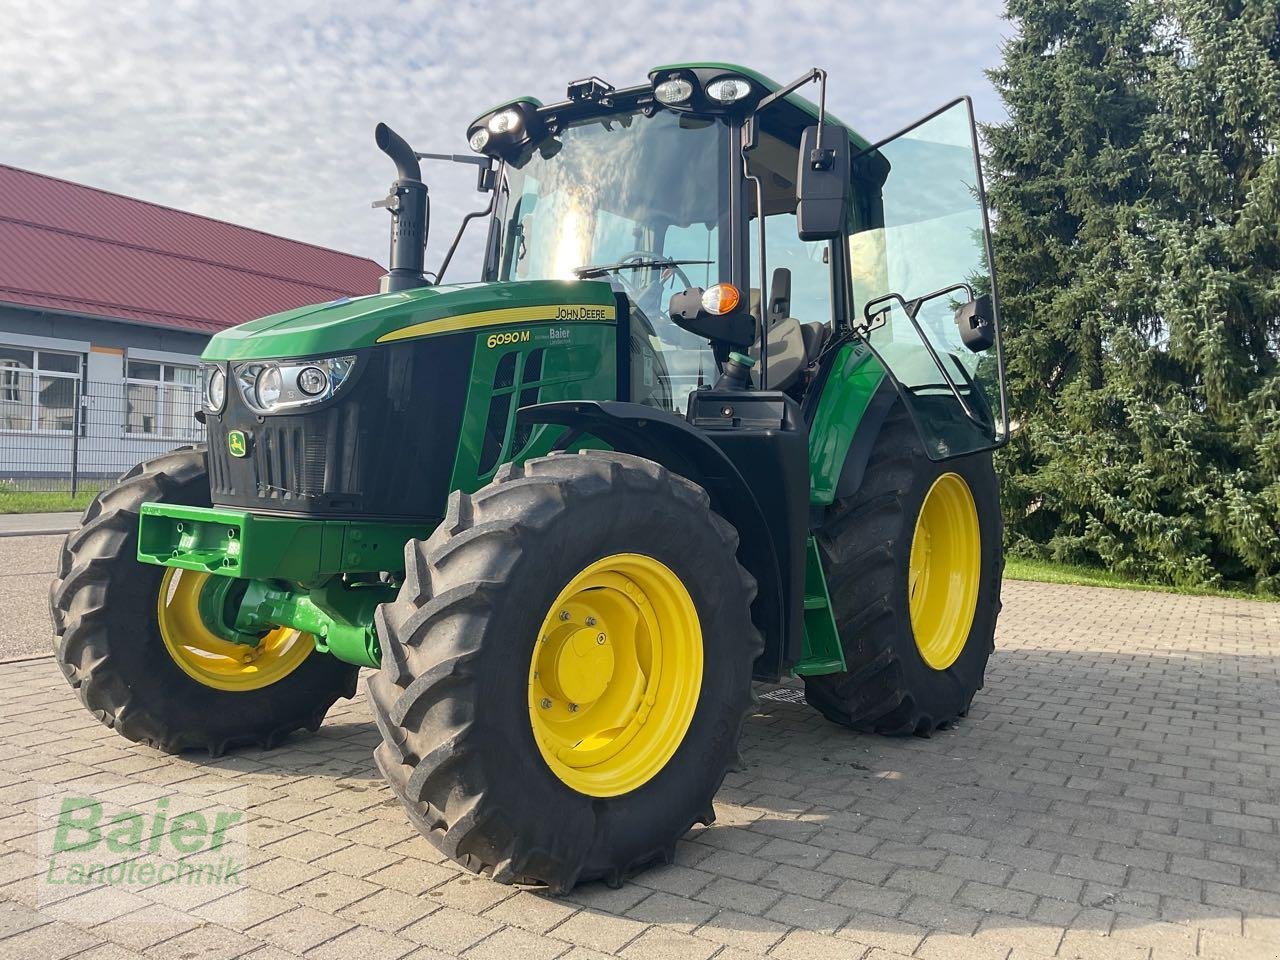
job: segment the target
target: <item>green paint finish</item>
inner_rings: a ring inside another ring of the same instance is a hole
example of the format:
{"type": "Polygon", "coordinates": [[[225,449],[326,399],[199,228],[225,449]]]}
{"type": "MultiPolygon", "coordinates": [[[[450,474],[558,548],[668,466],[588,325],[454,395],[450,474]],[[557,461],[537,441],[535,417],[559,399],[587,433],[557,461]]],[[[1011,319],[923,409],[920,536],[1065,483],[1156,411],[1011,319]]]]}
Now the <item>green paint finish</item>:
{"type": "Polygon", "coordinates": [[[811,535],[807,542],[806,571],[804,597],[804,630],[802,659],[791,669],[796,676],[808,676],[844,672],[847,668],[832,609],[827,585],[816,540],[811,535]]]}
{"type": "Polygon", "coordinates": [[[146,503],[141,510],[137,556],[141,562],[245,579],[277,579],[316,585],[342,572],[402,571],[404,544],[411,538],[425,538],[431,534],[431,527],[370,521],[318,520],[261,515],[239,510],[146,503]]]}
{"type": "Polygon", "coordinates": [[[516,420],[517,409],[534,403],[582,399],[610,399],[616,396],[616,331],[613,324],[578,322],[561,324],[528,324],[519,328],[529,339],[490,348],[488,331],[478,332],[451,487],[471,493],[491,480],[501,464],[545,455],[564,428],[557,425],[518,426],[516,420]]]}
{"type": "Polygon", "coordinates": [[[319,652],[331,654],[345,662],[376,668],[380,663],[380,648],[374,626],[374,612],[378,604],[394,600],[396,589],[389,584],[375,583],[347,586],[335,577],[324,585],[307,590],[293,588],[262,580],[253,580],[247,586],[235,620],[235,630],[248,634],[259,634],[280,626],[290,627],[311,635],[319,652]]]}
{"type": "Polygon", "coordinates": [[[559,304],[590,305],[613,308],[615,303],[610,284],[602,281],[555,281],[539,280],[431,286],[405,291],[339,300],[292,310],[244,323],[214,335],[202,355],[206,361],[232,361],[330,355],[372,346],[383,336],[407,326],[493,310],[545,306],[552,309],[559,304]]]}
{"type": "MultiPolygon", "coordinates": [[[[664,65],[649,70],[649,76],[680,70],[692,70],[697,69],[720,70],[747,78],[771,93],[780,89],[784,85],[754,70],[732,63],[709,61],[699,61],[664,65]]],[[[826,117],[827,122],[838,124],[846,129],[852,145],[858,150],[868,149],[872,144],[828,111],[826,117]]],[[[802,110],[816,120],[819,113],[818,106],[795,92],[785,98],[786,102],[802,110]]]]}
{"type": "Polygon", "coordinates": [[[884,368],[862,341],[853,341],[841,347],[834,362],[835,366],[822,385],[822,393],[809,431],[810,501],[812,505],[828,505],[833,502],[836,489],[851,443],[872,398],[885,376],[884,368]]]}

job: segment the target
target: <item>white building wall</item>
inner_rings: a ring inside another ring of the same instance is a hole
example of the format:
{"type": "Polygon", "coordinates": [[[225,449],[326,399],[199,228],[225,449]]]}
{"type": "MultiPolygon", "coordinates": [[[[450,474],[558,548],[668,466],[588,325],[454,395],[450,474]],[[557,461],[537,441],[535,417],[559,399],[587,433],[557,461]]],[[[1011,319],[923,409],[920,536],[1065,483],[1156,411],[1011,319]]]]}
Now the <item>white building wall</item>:
{"type": "Polygon", "coordinates": [[[151,436],[125,430],[128,417],[126,366],[129,359],[195,366],[208,337],[204,335],[80,316],[0,306],[0,345],[24,349],[48,349],[80,356],[83,425],[76,443],[70,430],[43,431],[38,429],[14,430],[0,428],[0,490],[6,485],[33,487],[47,481],[70,477],[74,457],[79,475],[87,480],[114,477],[141,461],[194,440],[203,432],[198,424],[183,417],[180,435],[151,436]]]}

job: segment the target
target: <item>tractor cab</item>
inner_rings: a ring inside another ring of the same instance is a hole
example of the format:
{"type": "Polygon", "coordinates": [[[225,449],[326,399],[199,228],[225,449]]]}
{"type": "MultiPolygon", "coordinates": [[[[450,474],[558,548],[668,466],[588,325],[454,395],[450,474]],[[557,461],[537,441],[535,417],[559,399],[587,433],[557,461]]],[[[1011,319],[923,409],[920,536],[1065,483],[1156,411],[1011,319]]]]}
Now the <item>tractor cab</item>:
{"type": "Polygon", "coordinates": [[[852,337],[865,342],[892,378],[938,459],[996,446],[1005,435],[1004,386],[982,190],[970,102],[960,99],[875,146],[794,92],[806,82],[826,80],[819,70],[784,88],[743,68],[712,63],[657,67],[646,85],[619,90],[596,78],[571,84],[566,102],[547,106],[526,98],[496,107],[468,127],[471,147],[496,165],[491,179],[480,182],[495,191],[483,272],[486,281],[606,279],[627,306],[629,355],[622,371],[619,398],[684,414],[691,392],[715,385],[733,348],[750,357],[752,386],[782,391],[802,403],[822,371],[821,358],[852,337]],[[750,342],[672,311],[672,297],[692,288],[716,299],[713,308],[755,325],[750,342]],[[737,299],[730,310],[720,296],[728,288],[737,299]]]}

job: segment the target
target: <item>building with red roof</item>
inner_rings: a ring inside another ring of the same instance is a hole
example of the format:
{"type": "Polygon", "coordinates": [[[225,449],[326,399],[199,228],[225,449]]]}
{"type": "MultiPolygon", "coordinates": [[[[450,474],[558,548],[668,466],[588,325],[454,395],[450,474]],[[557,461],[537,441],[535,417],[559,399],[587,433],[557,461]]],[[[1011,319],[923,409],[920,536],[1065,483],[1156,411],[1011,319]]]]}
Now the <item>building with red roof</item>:
{"type": "Polygon", "coordinates": [[[76,457],[81,472],[105,476],[180,442],[198,439],[201,429],[192,416],[199,405],[199,354],[212,333],[250,319],[304,305],[376,292],[384,269],[372,260],[288,239],[133,198],[0,164],[0,477],[60,476],[76,457]]]}

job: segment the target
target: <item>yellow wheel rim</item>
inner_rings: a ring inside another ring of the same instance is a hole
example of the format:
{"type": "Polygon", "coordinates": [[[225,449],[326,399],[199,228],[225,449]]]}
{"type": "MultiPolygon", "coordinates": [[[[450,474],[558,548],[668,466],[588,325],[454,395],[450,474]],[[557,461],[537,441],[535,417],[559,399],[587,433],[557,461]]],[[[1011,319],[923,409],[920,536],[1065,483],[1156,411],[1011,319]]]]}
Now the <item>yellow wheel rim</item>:
{"type": "Polygon", "coordinates": [[[170,657],[189,676],[206,686],[225,691],[249,691],[272,685],[296,669],[314,649],[313,638],[292,628],[279,627],[261,637],[256,647],[238,643],[219,636],[210,630],[200,612],[198,601],[211,574],[169,568],[162,579],[157,600],[157,621],[161,638],[170,657]]]}
{"type": "Polygon", "coordinates": [[[908,574],[910,620],[917,648],[924,662],[936,670],[945,670],[955,662],[963,650],[971,628],[976,608],[981,566],[981,540],[976,507],[970,488],[962,477],[954,473],[945,473],[935,481],[926,495],[918,516],[912,542],[908,574]]]}
{"type": "Polygon", "coordinates": [[[542,622],[528,672],[528,707],[535,741],[547,765],[567,786],[583,794],[600,797],[621,795],[642,786],[662,769],[682,742],[695,712],[703,673],[702,635],[695,605],[679,578],[661,562],[638,554],[615,554],[588,565],[561,591],[542,622]]]}

